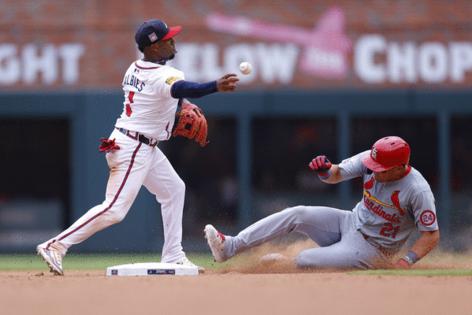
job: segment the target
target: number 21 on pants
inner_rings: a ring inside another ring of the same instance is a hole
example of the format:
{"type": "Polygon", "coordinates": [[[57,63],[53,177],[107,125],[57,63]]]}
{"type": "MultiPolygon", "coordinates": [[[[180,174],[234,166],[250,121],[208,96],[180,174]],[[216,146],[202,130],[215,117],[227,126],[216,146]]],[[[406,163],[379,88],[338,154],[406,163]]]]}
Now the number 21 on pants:
{"type": "Polygon", "coordinates": [[[396,236],[400,229],[400,226],[395,226],[391,223],[387,222],[389,223],[384,223],[384,224],[380,231],[380,235],[394,239],[396,238],[396,236]]]}

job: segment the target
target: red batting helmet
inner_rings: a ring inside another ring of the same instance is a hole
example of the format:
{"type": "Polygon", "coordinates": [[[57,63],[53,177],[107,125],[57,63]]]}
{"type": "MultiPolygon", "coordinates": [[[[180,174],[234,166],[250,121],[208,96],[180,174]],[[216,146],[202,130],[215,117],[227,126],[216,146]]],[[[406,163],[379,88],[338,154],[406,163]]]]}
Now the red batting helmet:
{"type": "Polygon", "coordinates": [[[369,154],[361,160],[366,167],[375,172],[380,172],[388,170],[396,166],[406,165],[409,163],[410,153],[410,147],[406,141],[399,137],[395,136],[391,136],[382,138],[375,142],[369,154]]]}

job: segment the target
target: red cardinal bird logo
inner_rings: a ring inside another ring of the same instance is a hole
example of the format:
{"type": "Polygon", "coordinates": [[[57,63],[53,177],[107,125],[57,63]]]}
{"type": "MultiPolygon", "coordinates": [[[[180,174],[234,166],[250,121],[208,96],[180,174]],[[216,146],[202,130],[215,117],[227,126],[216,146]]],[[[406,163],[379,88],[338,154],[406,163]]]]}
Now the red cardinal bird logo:
{"type": "Polygon", "coordinates": [[[371,177],[371,179],[364,183],[364,189],[366,190],[370,190],[373,186],[375,182],[375,178],[373,177],[371,177]]]}
{"type": "Polygon", "coordinates": [[[393,192],[391,196],[391,200],[396,209],[399,211],[402,216],[405,214],[405,210],[401,208],[400,202],[399,199],[399,195],[400,191],[398,190],[397,190],[393,192]]]}

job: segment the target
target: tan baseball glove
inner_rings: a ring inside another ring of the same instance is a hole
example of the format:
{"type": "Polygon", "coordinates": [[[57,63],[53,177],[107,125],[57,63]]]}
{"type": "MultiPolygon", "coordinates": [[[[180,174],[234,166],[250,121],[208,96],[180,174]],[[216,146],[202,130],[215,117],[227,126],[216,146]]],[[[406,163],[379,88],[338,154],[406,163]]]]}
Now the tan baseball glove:
{"type": "Polygon", "coordinates": [[[202,110],[196,105],[191,103],[187,100],[184,100],[180,110],[177,114],[178,120],[175,128],[173,132],[173,136],[181,136],[195,141],[202,147],[206,146],[209,142],[207,140],[208,127],[207,122],[202,110]]]}

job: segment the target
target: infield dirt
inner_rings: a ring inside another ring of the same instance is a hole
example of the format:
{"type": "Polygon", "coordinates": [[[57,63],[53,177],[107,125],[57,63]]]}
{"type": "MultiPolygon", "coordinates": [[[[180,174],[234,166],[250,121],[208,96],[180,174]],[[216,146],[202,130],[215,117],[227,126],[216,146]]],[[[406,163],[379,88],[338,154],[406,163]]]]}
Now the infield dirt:
{"type": "MultiPolygon", "coordinates": [[[[64,277],[54,276],[45,271],[0,271],[0,314],[40,314],[53,315],[58,314],[83,315],[106,314],[203,314],[207,315],[298,314],[429,314],[472,314],[472,276],[410,276],[362,275],[345,272],[303,272],[286,262],[279,262],[269,265],[261,265],[257,259],[268,252],[281,250],[284,255],[291,256],[306,247],[313,246],[308,242],[297,242],[288,246],[264,246],[234,259],[222,268],[213,269],[211,265],[203,275],[195,276],[105,277],[105,270],[77,271],[66,269],[64,277]]],[[[421,269],[472,269],[472,255],[458,256],[443,254],[433,255],[414,268],[421,269]]]]}
{"type": "Polygon", "coordinates": [[[223,273],[207,272],[203,275],[192,277],[161,276],[153,277],[105,277],[103,271],[69,271],[64,278],[36,272],[0,272],[0,290],[2,314],[188,314],[323,314],[471,314],[472,304],[472,277],[447,277],[363,276],[340,273],[305,273],[247,274],[236,272],[223,273]]]}

